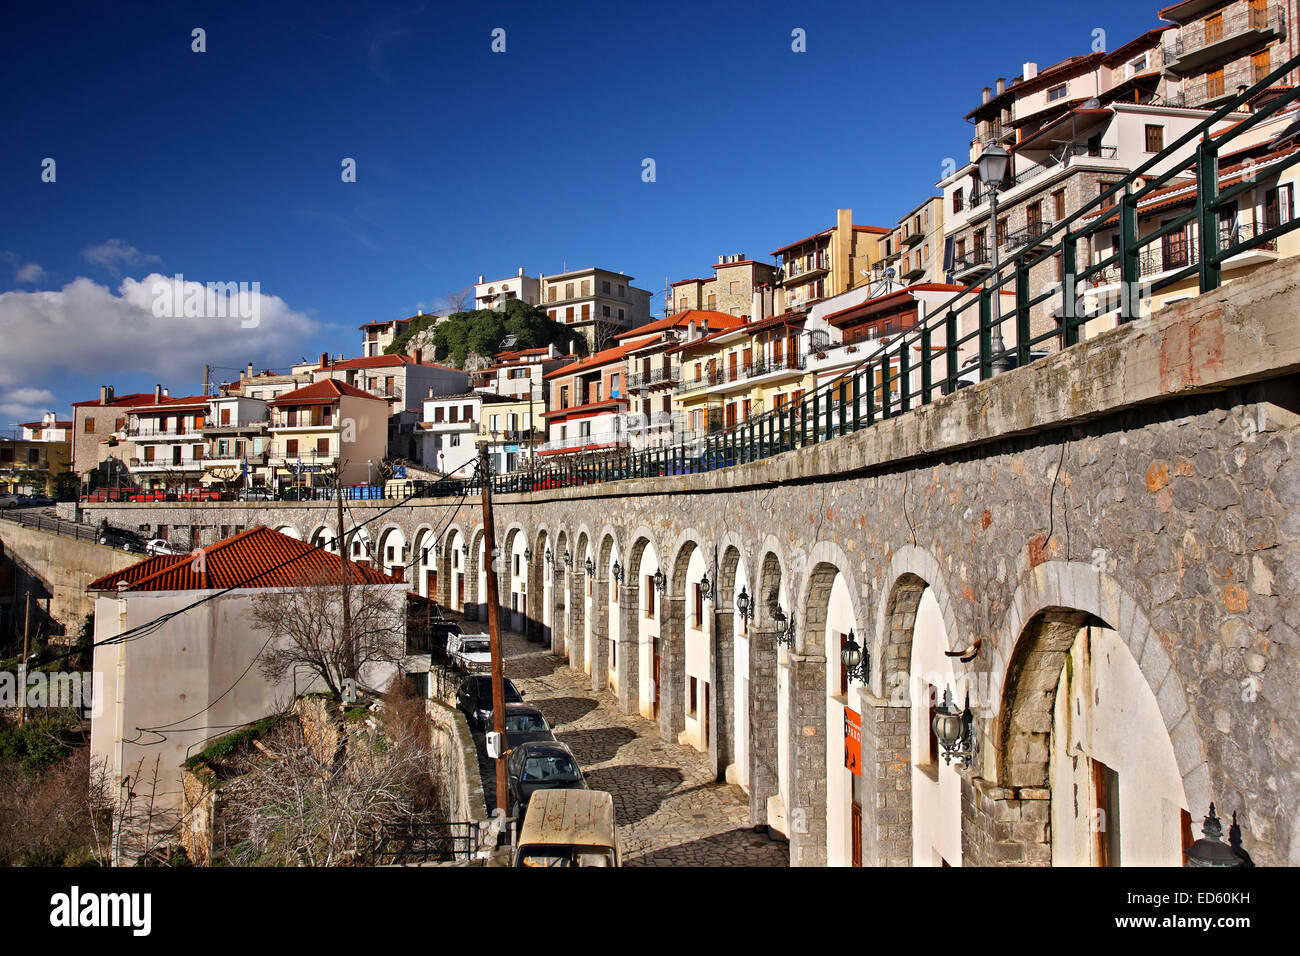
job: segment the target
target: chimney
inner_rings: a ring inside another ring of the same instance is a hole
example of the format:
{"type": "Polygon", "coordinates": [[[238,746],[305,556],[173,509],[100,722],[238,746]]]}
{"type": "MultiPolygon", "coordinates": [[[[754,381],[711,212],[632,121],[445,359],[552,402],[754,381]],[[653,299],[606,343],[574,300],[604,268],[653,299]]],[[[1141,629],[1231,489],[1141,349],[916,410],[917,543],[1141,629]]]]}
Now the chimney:
{"type": "Polygon", "coordinates": [[[751,314],[758,319],[763,318],[762,296],[762,292],[760,288],[756,286],[752,291],[751,300],[751,314]]]}
{"type": "Polygon", "coordinates": [[[548,351],[547,356],[550,360],[556,357],[556,348],[554,343],[552,343],[548,347],[548,351]]]}
{"type": "Polygon", "coordinates": [[[525,273],[524,269],[523,267],[519,267],[517,274],[519,277],[523,277],[525,273]]]}
{"type": "Polygon", "coordinates": [[[485,281],[485,276],[481,273],[478,278],[478,283],[482,285],[485,281]]]}
{"type": "Polygon", "coordinates": [[[1000,96],[1006,91],[1006,79],[999,77],[996,81],[996,95],[1000,96]]]}
{"type": "Polygon", "coordinates": [[[434,398],[434,389],[431,385],[428,390],[428,394],[427,398],[431,399],[434,398]]]}
{"type": "Polygon", "coordinates": [[[1023,66],[1023,77],[1026,82],[1033,79],[1038,75],[1038,64],[1034,62],[1026,62],[1023,66]]]}
{"type": "Polygon", "coordinates": [[[991,98],[991,89],[988,87],[984,87],[982,90],[982,103],[988,103],[991,98]]]}
{"type": "Polygon", "coordinates": [[[320,358],[320,363],[321,367],[329,367],[330,361],[328,353],[321,353],[320,358]]]}
{"type": "Polygon", "coordinates": [[[100,406],[107,405],[111,399],[113,394],[113,387],[101,385],[100,394],[100,406]]]}
{"type": "Polygon", "coordinates": [[[247,366],[246,377],[252,378],[254,373],[253,369],[254,369],[253,363],[249,362],[247,366]]]}
{"type": "Polygon", "coordinates": [[[156,384],[154,394],[154,404],[160,404],[163,396],[163,389],[161,384],[156,384]]]}
{"type": "Polygon", "coordinates": [[[414,363],[418,365],[423,364],[422,359],[422,348],[416,348],[414,352],[414,363]]]}

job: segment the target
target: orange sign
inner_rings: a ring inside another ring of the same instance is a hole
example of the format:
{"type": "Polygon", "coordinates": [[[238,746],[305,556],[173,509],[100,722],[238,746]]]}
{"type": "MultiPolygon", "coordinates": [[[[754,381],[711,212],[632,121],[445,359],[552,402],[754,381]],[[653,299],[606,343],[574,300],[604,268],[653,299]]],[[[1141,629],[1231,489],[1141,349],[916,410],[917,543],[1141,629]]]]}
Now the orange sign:
{"type": "Polygon", "coordinates": [[[845,707],[844,727],[845,767],[858,777],[862,776],[861,763],[861,715],[845,707]]]}

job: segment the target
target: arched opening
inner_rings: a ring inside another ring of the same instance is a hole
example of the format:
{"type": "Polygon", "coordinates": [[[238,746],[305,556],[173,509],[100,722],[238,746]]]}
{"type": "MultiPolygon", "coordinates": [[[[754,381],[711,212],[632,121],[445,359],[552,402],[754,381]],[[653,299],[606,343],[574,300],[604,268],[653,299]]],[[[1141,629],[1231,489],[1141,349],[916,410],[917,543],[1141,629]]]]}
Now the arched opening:
{"type": "Polygon", "coordinates": [[[939,742],[932,728],[936,707],[942,703],[944,690],[950,691],[958,707],[964,703],[967,681],[957,681],[951,658],[945,655],[951,646],[940,606],[933,591],[917,579],[910,587],[905,583],[896,588],[895,613],[913,619],[907,701],[909,705],[912,848],[911,862],[915,866],[959,866],[962,862],[961,835],[961,779],[958,773],[959,766],[943,759],[939,742]]]}
{"type": "Polygon", "coordinates": [[[295,527],[287,525],[276,527],[277,532],[291,538],[297,540],[301,540],[300,532],[295,527]]]}
{"type": "Polygon", "coordinates": [[[702,581],[709,571],[702,549],[692,546],[685,564],[685,577],[681,593],[683,603],[683,726],[681,742],[707,754],[714,747],[717,725],[717,698],[714,674],[714,656],[712,652],[713,630],[710,609],[711,603],[704,594],[702,581]]]}
{"type": "Polygon", "coordinates": [[[404,579],[406,567],[409,560],[410,554],[404,533],[399,528],[387,528],[381,534],[376,552],[378,561],[385,572],[404,579]]]}
{"type": "Polygon", "coordinates": [[[462,532],[458,529],[453,532],[448,542],[449,586],[449,604],[452,610],[464,615],[466,611],[467,592],[468,550],[467,542],[462,532]]]}
{"type": "Polygon", "coordinates": [[[1009,666],[1003,696],[1000,749],[1003,782],[1021,793],[1049,794],[1027,817],[1028,800],[1021,800],[1020,817],[1033,827],[1018,834],[1025,860],[1063,866],[1178,866],[1192,838],[1192,822],[1179,765],[1156,695],[1124,637],[1091,613],[1057,607],[1038,612],[1023,628],[1009,666]]]}
{"type": "Polygon", "coordinates": [[[661,640],[662,597],[655,585],[656,576],[661,570],[657,551],[652,542],[644,539],[638,542],[639,553],[634,552],[629,573],[634,575],[635,585],[629,584],[625,586],[636,588],[635,594],[638,600],[636,611],[637,658],[639,678],[638,689],[638,712],[647,719],[658,720],[660,715],[660,692],[663,651],[661,640]]]}
{"type": "Polygon", "coordinates": [[[509,629],[517,633],[524,633],[527,627],[528,613],[529,581],[528,581],[531,553],[526,554],[529,550],[526,536],[520,529],[513,529],[508,533],[509,587],[510,602],[509,611],[509,629]]]}
{"type": "Polygon", "coordinates": [[[563,530],[557,533],[553,559],[553,590],[554,618],[552,644],[552,653],[567,659],[570,658],[571,638],[569,633],[570,625],[570,601],[569,588],[570,570],[567,566],[564,557],[569,550],[570,540],[567,532],[563,530]]]}
{"type": "Polygon", "coordinates": [[[415,535],[412,557],[414,574],[413,584],[419,596],[438,600],[437,578],[438,574],[436,553],[432,530],[422,526],[415,535]]]}

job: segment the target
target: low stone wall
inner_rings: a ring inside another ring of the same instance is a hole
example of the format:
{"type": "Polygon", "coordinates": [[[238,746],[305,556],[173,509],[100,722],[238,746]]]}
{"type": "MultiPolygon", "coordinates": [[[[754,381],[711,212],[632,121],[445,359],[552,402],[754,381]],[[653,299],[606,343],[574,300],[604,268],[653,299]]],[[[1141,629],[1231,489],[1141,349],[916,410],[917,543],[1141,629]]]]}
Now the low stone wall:
{"type": "Polygon", "coordinates": [[[483,825],[488,819],[486,799],[478,764],[476,745],[467,722],[461,712],[432,699],[428,704],[429,716],[432,724],[431,743],[435,766],[435,776],[442,788],[443,811],[449,821],[474,821],[483,825]]]}

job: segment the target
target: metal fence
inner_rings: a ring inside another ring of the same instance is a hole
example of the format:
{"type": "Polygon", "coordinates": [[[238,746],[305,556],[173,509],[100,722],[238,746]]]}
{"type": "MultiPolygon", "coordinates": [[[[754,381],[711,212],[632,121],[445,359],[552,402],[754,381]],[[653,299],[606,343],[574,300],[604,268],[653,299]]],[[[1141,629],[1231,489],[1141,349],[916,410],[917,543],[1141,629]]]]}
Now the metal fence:
{"type": "Polygon", "coordinates": [[[12,509],[2,509],[0,513],[0,518],[28,528],[60,534],[94,542],[98,536],[96,530],[91,526],[63,520],[59,518],[12,509]]]}
{"type": "Polygon", "coordinates": [[[383,825],[369,832],[368,846],[363,855],[366,864],[373,866],[402,865],[475,861],[483,850],[491,851],[501,846],[503,841],[513,847],[513,826],[506,825],[494,836],[474,821],[402,821],[383,825]]]}

